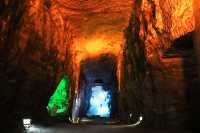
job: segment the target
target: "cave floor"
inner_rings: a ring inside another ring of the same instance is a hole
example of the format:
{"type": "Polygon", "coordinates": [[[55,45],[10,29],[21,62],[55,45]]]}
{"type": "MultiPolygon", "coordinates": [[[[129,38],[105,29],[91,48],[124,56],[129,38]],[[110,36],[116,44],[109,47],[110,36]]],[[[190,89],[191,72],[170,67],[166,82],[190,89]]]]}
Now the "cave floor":
{"type": "Polygon", "coordinates": [[[67,133],[65,132],[70,133],[134,133],[170,133],[193,133],[189,131],[177,130],[172,130],[174,129],[168,130],[162,130],[146,128],[142,128],[126,127],[122,127],[115,125],[76,125],[60,124],[56,124],[58,125],[50,126],[45,126],[47,127],[36,125],[32,125],[32,127],[26,130],[24,130],[24,133],[67,133]]]}

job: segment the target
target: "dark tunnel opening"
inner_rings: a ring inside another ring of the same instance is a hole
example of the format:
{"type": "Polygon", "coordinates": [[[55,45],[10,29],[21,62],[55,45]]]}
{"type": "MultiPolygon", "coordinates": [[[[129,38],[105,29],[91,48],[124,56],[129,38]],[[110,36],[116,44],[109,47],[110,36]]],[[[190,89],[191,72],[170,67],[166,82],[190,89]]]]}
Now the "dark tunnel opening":
{"type": "Polygon", "coordinates": [[[79,93],[81,101],[79,116],[82,117],[86,117],[92,119],[108,119],[113,118],[117,116],[118,108],[118,98],[117,94],[118,90],[118,82],[116,72],[117,74],[117,64],[115,58],[109,55],[104,55],[100,57],[93,59],[88,59],[82,62],[81,65],[79,84],[79,93]]]}

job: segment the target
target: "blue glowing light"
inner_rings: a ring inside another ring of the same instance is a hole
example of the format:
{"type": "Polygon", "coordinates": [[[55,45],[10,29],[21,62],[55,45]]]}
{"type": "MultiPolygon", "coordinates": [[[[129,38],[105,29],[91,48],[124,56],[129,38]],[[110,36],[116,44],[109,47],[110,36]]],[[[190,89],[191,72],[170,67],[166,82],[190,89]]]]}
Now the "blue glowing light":
{"type": "Polygon", "coordinates": [[[91,92],[92,90],[92,94],[90,100],[90,106],[88,112],[87,110],[87,115],[88,117],[93,116],[106,117],[110,117],[111,103],[111,94],[107,91],[103,90],[103,87],[101,86],[94,86],[96,87],[92,87],[91,92]]]}

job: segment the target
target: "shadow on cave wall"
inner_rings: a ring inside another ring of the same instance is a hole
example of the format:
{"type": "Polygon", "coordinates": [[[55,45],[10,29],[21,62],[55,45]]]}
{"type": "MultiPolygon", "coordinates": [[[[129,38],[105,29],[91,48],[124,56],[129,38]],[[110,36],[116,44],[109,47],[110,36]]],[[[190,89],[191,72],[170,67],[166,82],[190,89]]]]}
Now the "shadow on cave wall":
{"type": "Polygon", "coordinates": [[[186,109],[185,109],[188,114],[188,118],[183,124],[183,125],[185,128],[194,129],[199,128],[198,125],[200,117],[200,113],[199,115],[200,109],[199,103],[200,99],[199,94],[200,94],[198,74],[198,65],[194,47],[193,38],[193,32],[191,32],[187,34],[183,36],[182,36],[174,41],[171,47],[166,51],[164,55],[166,55],[167,58],[181,58],[182,60],[182,67],[183,71],[184,81],[185,86],[184,91],[186,103],[186,109]]]}
{"type": "Polygon", "coordinates": [[[12,132],[11,129],[15,129],[21,122],[22,118],[29,117],[42,122],[46,120],[47,116],[47,112],[46,107],[48,103],[49,98],[53,92],[56,88],[58,74],[61,73],[57,70],[62,68],[62,64],[59,63],[57,59],[57,53],[56,49],[51,48],[50,50],[47,50],[43,47],[42,40],[36,32],[31,32],[33,33],[29,36],[29,40],[23,52],[19,50],[12,49],[12,55],[10,51],[0,58],[0,85],[1,91],[0,96],[1,114],[4,114],[2,118],[4,121],[2,131],[5,127],[5,131],[12,132]],[[8,57],[8,54],[9,58],[2,58],[4,57],[8,57]]]}
{"type": "Polygon", "coordinates": [[[180,52],[179,52],[183,59],[183,66],[185,82],[186,86],[185,95],[190,119],[188,123],[189,123],[189,128],[197,128],[199,122],[200,116],[199,111],[200,113],[200,108],[199,103],[200,99],[199,95],[200,93],[198,74],[198,65],[194,47],[193,38],[193,33],[189,33],[176,40],[175,41],[174,46],[175,48],[180,50],[180,52]],[[186,55],[184,51],[188,51],[188,53],[186,55]],[[181,45],[183,46],[180,46],[181,45]]]}

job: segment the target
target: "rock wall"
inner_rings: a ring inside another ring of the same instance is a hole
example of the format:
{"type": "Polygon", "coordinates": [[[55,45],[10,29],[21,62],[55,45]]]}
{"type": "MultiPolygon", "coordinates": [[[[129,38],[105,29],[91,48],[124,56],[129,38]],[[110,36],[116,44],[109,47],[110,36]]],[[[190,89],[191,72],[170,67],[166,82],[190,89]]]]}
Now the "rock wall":
{"type": "MultiPolygon", "coordinates": [[[[194,18],[192,4],[193,6],[193,0],[159,0],[158,3],[160,7],[163,20],[164,27],[164,31],[168,32],[171,34],[171,38],[174,39],[175,39],[185,34],[194,30],[194,18]]],[[[157,3],[156,1],[155,3],[157,3]]]]}
{"type": "MultiPolygon", "coordinates": [[[[71,47],[75,39],[79,37],[90,38],[90,35],[102,34],[116,38],[120,35],[120,39],[123,38],[123,29],[127,26],[132,4],[132,0],[127,0],[127,2],[120,2],[115,0],[105,1],[77,1],[65,0],[61,1],[55,0],[6,0],[2,0],[0,4],[0,30],[0,76],[1,88],[5,88],[1,90],[1,106],[6,108],[1,110],[1,114],[10,114],[4,116],[5,126],[16,126],[16,121],[20,121],[22,117],[28,116],[41,120],[47,116],[46,107],[49,98],[53,92],[60,77],[64,73],[71,75],[76,71],[71,68],[74,62],[71,54],[70,53],[71,47]]],[[[117,43],[121,45],[123,42],[117,43]]]]}
{"type": "MultiPolygon", "coordinates": [[[[138,78],[132,80],[136,82],[135,87],[131,86],[129,90],[132,90],[136,98],[134,100],[139,103],[135,109],[139,107],[146,114],[146,125],[163,128],[165,127],[182,128],[186,128],[191,127],[194,123],[194,117],[192,113],[195,109],[190,107],[197,104],[197,99],[191,97],[196,97],[195,91],[198,86],[197,63],[194,49],[190,48],[184,48],[186,45],[193,46],[192,38],[190,32],[194,30],[194,17],[192,5],[194,1],[174,1],[150,0],[136,1],[135,5],[133,8],[133,12],[132,16],[134,19],[130,22],[129,31],[130,36],[126,36],[128,40],[133,40],[126,43],[135,49],[128,48],[129,54],[125,56],[125,61],[133,63],[131,65],[125,64],[126,69],[128,65],[132,71],[132,75],[138,78]],[[170,52],[171,55],[174,52],[180,56],[176,57],[170,58],[165,58],[165,51],[169,49],[175,49],[170,52]],[[184,50],[182,52],[179,47],[176,50],[173,45],[178,40],[184,50]],[[185,37],[186,39],[189,33],[190,42],[184,40],[185,37]],[[140,60],[136,60],[138,54],[140,60]],[[143,57],[145,54],[146,60],[143,57]],[[132,53],[134,56],[130,57],[132,53]],[[145,68],[143,70],[139,68],[145,68]]],[[[125,69],[124,71],[124,75],[130,71],[125,69]]],[[[127,85],[131,80],[127,79],[126,81],[127,85]]],[[[196,112],[196,116],[198,116],[196,112]]]]}
{"type": "Polygon", "coordinates": [[[141,22],[140,29],[140,39],[145,40],[146,50],[147,56],[151,58],[152,54],[150,53],[154,53],[154,50],[157,49],[161,50],[170,47],[172,41],[189,32],[193,31],[195,26],[193,10],[192,6],[193,2],[192,0],[173,0],[175,1],[167,0],[142,0],[141,8],[140,21],[141,22]]]}
{"type": "Polygon", "coordinates": [[[6,126],[17,126],[15,121],[20,121],[22,117],[31,117],[42,120],[47,116],[46,106],[49,98],[53,92],[60,77],[64,73],[68,71],[69,60],[68,48],[72,42],[73,30],[68,22],[63,23],[63,18],[58,12],[57,8],[46,1],[40,0],[33,1],[29,0],[16,0],[12,1],[6,0],[0,3],[1,8],[0,23],[1,34],[0,49],[0,67],[1,97],[1,106],[3,107],[0,114],[5,114],[2,119],[5,120],[4,128],[8,129],[14,129],[14,127],[10,128],[6,126]]]}

